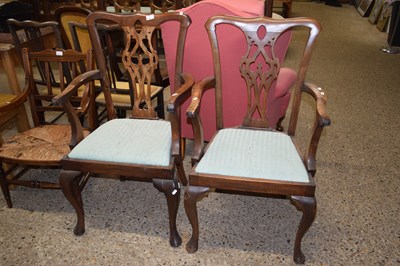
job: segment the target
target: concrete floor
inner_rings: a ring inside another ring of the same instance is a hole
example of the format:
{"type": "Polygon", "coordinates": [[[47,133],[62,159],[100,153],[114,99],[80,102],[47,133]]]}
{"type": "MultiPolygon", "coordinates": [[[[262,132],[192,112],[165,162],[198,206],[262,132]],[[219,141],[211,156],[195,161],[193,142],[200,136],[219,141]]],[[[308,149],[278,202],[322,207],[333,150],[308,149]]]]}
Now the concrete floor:
{"type": "MultiPolygon", "coordinates": [[[[400,201],[398,196],[400,185],[400,138],[399,108],[400,92],[400,55],[387,55],[378,50],[387,44],[387,34],[378,31],[349,4],[337,9],[317,3],[295,2],[293,8],[293,16],[310,16],[320,21],[324,29],[319,39],[310,66],[308,79],[323,87],[328,97],[328,110],[332,120],[332,126],[326,129],[320,143],[318,154],[317,190],[318,210],[316,220],[302,241],[307,265],[400,265],[400,201]]],[[[8,210],[4,200],[0,199],[0,265],[291,265],[294,237],[301,214],[286,200],[239,196],[213,193],[198,204],[201,229],[199,251],[194,254],[186,253],[184,246],[173,248],[168,245],[168,230],[167,211],[164,197],[148,183],[125,182],[92,178],[83,193],[86,216],[86,233],[78,238],[72,232],[76,220],[74,210],[59,191],[18,188],[11,192],[14,208],[8,210]]],[[[181,204],[178,216],[178,228],[185,244],[190,238],[190,226],[181,204]]],[[[55,179],[58,175],[58,170],[34,170],[28,174],[55,179]]],[[[287,64],[291,65],[291,57],[295,52],[290,48],[287,64]]],[[[185,162],[188,170],[190,157],[186,157],[185,162]]],[[[0,73],[1,80],[4,85],[4,73],[0,73]]]]}

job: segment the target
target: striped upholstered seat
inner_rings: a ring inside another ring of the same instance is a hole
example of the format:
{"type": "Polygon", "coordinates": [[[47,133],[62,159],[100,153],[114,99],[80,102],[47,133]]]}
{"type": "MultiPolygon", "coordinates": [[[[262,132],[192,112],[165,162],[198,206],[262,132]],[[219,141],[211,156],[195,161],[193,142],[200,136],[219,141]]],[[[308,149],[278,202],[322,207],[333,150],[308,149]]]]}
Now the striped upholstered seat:
{"type": "Polygon", "coordinates": [[[309,182],[308,175],[304,165],[295,148],[291,139],[288,135],[278,132],[259,130],[251,130],[233,128],[220,130],[209,146],[205,154],[198,164],[195,170],[197,173],[212,174],[253,178],[269,179],[274,180],[296,182],[309,182]]]}
{"type": "Polygon", "coordinates": [[[83,140],[69,153],[68,157],[72,159],[92,160],[108,162],[151,165],[158,166],[167,166],[170,164],[171,152],[171,126],[169,121],[161,120],[126,119],[114,119],[104,124],[83,140]]]}

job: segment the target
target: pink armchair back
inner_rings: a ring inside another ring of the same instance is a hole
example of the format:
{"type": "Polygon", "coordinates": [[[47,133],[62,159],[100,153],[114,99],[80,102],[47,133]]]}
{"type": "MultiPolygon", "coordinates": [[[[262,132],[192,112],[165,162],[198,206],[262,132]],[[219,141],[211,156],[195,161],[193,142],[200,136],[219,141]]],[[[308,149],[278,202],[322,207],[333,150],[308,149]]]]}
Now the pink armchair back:
{"type": "MultiPolygon", "coordinates": [[[[262,16],[264,11],[264,1],[256,0],[205,0],[180,10],[191,18],[192,22],[187,33],[184,54],[183,72],[192,74],[195,80],[198,81],[214,74],[212,55],[208,36],[204,26],[209,18],[216,15],[224,15],[244,17],[253,17],[262,16]]],[[[245,36],[235,28],[227,25],[221,25],[219,33],[221,40],[219,44],[222,52],[221,57],[223,93],[224,125],[228,126],[240,124],[246,109],[245,101],[241,100],[246,94],[246,84],[239,72],[239,62],[247,46],[245,36]]],[[[281,117],[285,114],[290,98],[289,90],[296,80],[296,72],[290,69],[282,68],[274,88],[274,97],[268,99],[268,114],[270,126],[275,127],[281,117]]],[[[203,95],[200,115],[202,117],[204,140],[210,140],[216,131],[215,98],[214,90],[209,90],[203,95]]],[[[165,23],[162,27],[162,34],[169,77],[173,77],[175,66],[170,63],[176,54],[172,40],[176,40],[177,26],[165,23]]],[[[193,135],[192,128],[186,117],[186,112],[189,102],[188,100],[182,107],[181,111],[182,127],[182,137],[192,139],[193,135]]],[[[282,63],[286,53],[291,33],[287,32],[279,41],[281,44],[276,52],[282,63]]],[[[171,88],[171,93],[174,93],[174,79],[170,78],[171,88]]]]}

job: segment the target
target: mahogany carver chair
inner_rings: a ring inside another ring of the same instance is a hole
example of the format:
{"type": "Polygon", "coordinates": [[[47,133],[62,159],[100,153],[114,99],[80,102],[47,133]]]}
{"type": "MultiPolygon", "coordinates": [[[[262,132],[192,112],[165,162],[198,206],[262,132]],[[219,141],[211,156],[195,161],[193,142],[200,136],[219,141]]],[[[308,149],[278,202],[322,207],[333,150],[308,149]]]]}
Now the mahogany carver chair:
{"type": "MultiPolygon", "coordinates": [[[[71,87],[78,87],[81,92],[81,96],[73,96],[74,111],[80,119],[85,118],[86,124],[83,135],[96,127],[95,115],[89,104],[95,100],[92,94],[92,88],[87,77],[78,78],[80,62],[86,62],[89,70],[93,60],[91,52],[84,54],[72,50],[52,49],[36,52],[30,52],[27,48],[23,48],[22,54],[25,74],[25,86],[21,94],[0,107],[2,114],[15,109],[29,101],[33,127],[25,128],[15,135],[5,139],[0,148],[0,183],[8,208],[12,207],[9,186],[14,185],[37,188],[60,189],[59,183],[43,181],[38,178],[31,180],[24,179],[24,173],[28,170],[34,168],[61,168],[61,158],[70,151],[70,146],[74,144],[71,140],[71,127],[68,122],[58,121],[52,124],[46,122],[48,116],[55,116],[57,112],[64,112],[60,106],[51,104],[51,99],[57,94],[71,87]],[[45,84],[36,83],[34,78],[39,75],[36,70],[36,63],[40,63],[43,67],[45,84]],[[66,82],[66,63],[69,67],[69,77],[77,77],[69,83],[66,82]],[[60,88],[55,88],[52,82],[53,78],[59,84],[60,88]],[[7,169],[3,168],[4,163],[8,165],[7,169]]],[[[78,181],[80,189],[85,184],[84,178],[78,181]]]]}
{"type": "MultiPolygon", "coordinates": [[[[185,35],[190,22],[189,18],[182,14],[174,13],[150,15],[138,13],[126,15],[102,12],[94,12],[88,16],[87,22],[94,49],[98,67],[102,76],[102,84],[106,101],[109,121],[100,126],[97,130],[81,141],[77,139],[78,144],[62,161],[63,170],[60,175],[60,181],[64,194],[75,209],[77,214],[77,222],[74,232],[77,236],[83,234],[85,229],[84,218],[84,211],[82,197],[76,180],[87,173],[94,177],[112,178],[119,177],[124,180],[132,180],[150,182],[161,192],[165,195],[168,207],[170,231],[170,244],[177,247],[182,243],[176,227],[176,219],[180,196],[180,183],[186,186],[187,182],[182,163],[179,144],[180,132],[180,121],[178,117],[180,103],[190,96],[191,88],[194,82],[190,75],[182,74],[181,69],[183,54],[178,52],[176,59],[175,92],[168,101],[169,120],[162,120],[158,118],[151,101],[151,77],[157,65],[158,56],[156,51],[149,41],[158,25],[170,21],[175,21],[180,32],[176,42],[178,51],[183,51],[185,35]],[[134,105],[131,111],[131,118],[115,119],[115,111],[110,92],[110,81],[107,74],[107,65],[101,44],[99,28],[99,23],[116,24],[122,28],[125,36],[126,45],[122,53],[122,61],[130,76],[130,81],[137,86],[133,91],[134,105]]],[[[55,97],[54,101],[63,105],[73,121],[78,122],[75,114],[69,110],[70,106],[63,96],[55,97]]],[[[73,129],[78,130],[75,136],[82,135],[78,126],[73,129]]]]}
{"type": "Polygon", "coordinates": [[[186,246],[187,252],[194,252],[198,249],[199,227],[196,203],[212,191],[263,196],[277,195],[287,197],[303,214],[294,244],[294,262],[302,263],[306,260],[301,250],[301,240],[313,222],[316,212],[315,184],[314,177],[316,170],[316,151],[323,127],[331,124],[325,110],[326,97],[320,88],[313,84],[304,82],[314,42],[320,30],[320,25],[316,20],[306,18],[279,20],[264,18],[244,18],[217,16],[210,19],[206,25],[212,47],[215,70],[214,76],[197,83],[193,88],[191,105],[187,111],[187,116],[191,120],[195,134],[192,162],[193,167],[189,175],[189,185],[185,188],[184,205],[192,227],[192,236],[186,246]],[[299,67],[290,114],[289,126],[286,132],[275,131],[270,125],[267,109],[269,93],[275,93],[271,89],[276,80],[281,69],[280,59],[276,55],[276,45],[282,34],[295,27],[308,31],[308,38],[305,38],[305,47],[299,67]],[[223,105],[222,98],[234,90],[221,90],[225,85],[221,77],[222,53],[218,43],[221,25],[229,25],[243,31],[243,39],[248,45],[239,64],[237,74],[241,76],[246,84],[247,97],[241,97],[245,104],[243,108],[236,111],[242,114],[243,121],[235,127],[226,127],[223,114],[230,108],[223,105]],[[199,110],[204,91],[215,88],[216,98],[216,118],[218,130],[208,145],[204,148],[199,110]],[[312,129],[304,155],[301,154],[295,138],[297,122],[310,122],[298,119],[301,100],[301,95],[310,94],[315,100],[315,122],[311,123],[312,129]]]}

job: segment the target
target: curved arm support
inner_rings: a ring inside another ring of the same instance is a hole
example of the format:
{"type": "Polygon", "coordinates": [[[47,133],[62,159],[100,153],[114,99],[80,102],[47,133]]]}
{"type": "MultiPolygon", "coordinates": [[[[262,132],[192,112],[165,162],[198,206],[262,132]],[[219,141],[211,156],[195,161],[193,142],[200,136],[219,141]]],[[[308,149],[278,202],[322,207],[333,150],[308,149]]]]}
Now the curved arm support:
{"type": "Polygon", "coordinates": [[[101,73],[97,70],[93,70],[84,73],[76,77],[67,87],[63,92],[56,96],[52,99],[52,103],[63,107],[68,117],[69,123],[70,121],[72,131],[70,144],[71,148],[78,144],[84,137],[82,125],[78,116],[84,113],[89,109],[89,104],[94,102],[89,98],[94,97],[94,85],[89,83],[95,80],[101,79],[101,73]],[[79,88],[84,85],[87,85],[83,94],[80,106],[76,107],[73,106],[70,100],[71,97],[76,95],[79,88]]]}
{"type": "Polygon", "coordinates": [[[200,105],[202,96],[204,92],[211,88],[215,88],[216,81],[214,77],[208,77],[196,83],[193,88],[192,93],[192,98],[191,103],[186,113],[187,117],[191,119],[194,135],[194,145],[192,159],[192,165],[199,161],[204,152],[204,140],[201,119],[199,115],[200,105]]]}
{"type": "Polygon", "coordinates": [[[326,96],[322,89],[314,84],[310,83],[304,83],[302,87],[302,91],[307,93],[311,95],[316,101],[317,105],[316,107],[318,123],[323,127],[325,126],[329,126],[331,121],[330,120],[329,116],[327,115],[326,108],[327,97],[326,96]]]}
{"type": "Polygon", "coordinates": [[[180,79],[182,79],[180,88],[172,94],[168,102],[167,106],[167,110],[169,113],[169,119],[171,123],[172,131],[172,156],[182,156],[180,146],[180,140],[181,136],[180,129],[180,112],[179,112],[181,104],[187,100],[190,95],[190,92],[194,84],[194,80],[192,76],[188,74],[182,74],[180,79]]]}
{"type": "Polygon", "coordinates": [[[316,101],[316,118],[313,126],[311,135],[306,153],[304,155],[308,171],[314,176],[316,171],[316,156],[317,148],[322,131],[324,127],[330,125],[331,121],[326,111],[326,105],[327,99],[325,94],[320,87],[310,83],[305,83],[302,87],[302,91],[307,93],[311,95],[316,101]]]}
{"type": "Polygon", "coordinates": [[[182,73],[181,76],[181,82],[182,84],[180,88],[172,94],[169,100],[168,99],[167,110],[168,112],[172,113],[176,112],[177,108],[179,108],[182,104],[184,102],[188,99],[190,91],[192,90],[192,87],[194,83],[194,79],[191,74],[182,73]]]}

